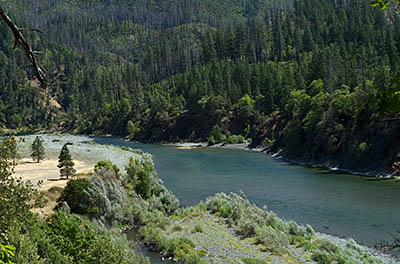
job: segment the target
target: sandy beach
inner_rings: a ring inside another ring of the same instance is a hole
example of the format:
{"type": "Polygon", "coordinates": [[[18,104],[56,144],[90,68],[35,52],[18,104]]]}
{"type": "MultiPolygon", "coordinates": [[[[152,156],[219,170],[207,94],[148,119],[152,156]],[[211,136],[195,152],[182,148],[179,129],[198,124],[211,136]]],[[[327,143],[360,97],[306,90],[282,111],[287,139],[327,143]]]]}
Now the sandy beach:
{"type": "MultiPolygon", "coordinates": [[[[33,184],[37,185],[37,182],[42,181],[42,185],[40,187],[40,191],[45,191],[49,189],[54,186],[64,188],[68,180],[60,178],[59,169],[57,166],[59,160],[51,160],[47,159],[38,163],[29,158],[24,158],[17,161],[17,165],[15,168],[15,172],[14,177],[18,178],[20,177],[25,180],[30,180],[33,184]]],[[[92,172],[94,167],[95,163],[91,163],[82,161],[74,160],[76,172],[77,174],[86,173],[92,172]]]]}

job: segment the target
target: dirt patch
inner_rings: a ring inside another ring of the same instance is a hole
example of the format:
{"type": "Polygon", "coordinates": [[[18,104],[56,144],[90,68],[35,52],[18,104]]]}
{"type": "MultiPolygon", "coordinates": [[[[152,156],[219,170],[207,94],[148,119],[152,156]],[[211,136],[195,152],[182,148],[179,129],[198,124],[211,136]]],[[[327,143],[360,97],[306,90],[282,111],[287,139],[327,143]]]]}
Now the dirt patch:
{"type": "MultiPolygon", "coordinates": [[[[40,181],[42,181],[40,188],[41,191],[46,191],[52,187],[55,186],[63,188],[65,187],[68,180],[63,178],[60,178],[59,169],[57,166],[58,162],[57,160],[44,160],[39,163],[31,161],[32,159],[25,158],[18,161],[15,168],[15,172],[14,177],[18,178],[20,177],[25,180],[29,180],[36,185],[40,181]]],[[[78,174],[84,174],[92,172],[94,167],[95,163],[84,162],[82,161],[74,160],[76,172],[78,174]]]]}

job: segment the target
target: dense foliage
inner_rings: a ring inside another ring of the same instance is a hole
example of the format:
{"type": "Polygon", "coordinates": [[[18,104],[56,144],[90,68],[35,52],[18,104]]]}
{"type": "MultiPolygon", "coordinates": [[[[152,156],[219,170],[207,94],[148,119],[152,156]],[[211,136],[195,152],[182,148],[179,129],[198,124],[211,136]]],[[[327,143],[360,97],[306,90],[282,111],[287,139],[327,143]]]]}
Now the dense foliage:
{"type": "MultiPolygon", "coordinates": [[[[388,168],[395,162],[399,148],[396,133],[399,126],[397,104],[399,100],[396,83],[388,80],[399,70],[400,22],[398,14],[390,9],[384,12],[371,6],[368,0],[337,1],[331,0],[274,1],[171,1],[168,5],[159,2],[113,0],[77,2],[55,1],[7,1],[6,8],[21,27],[33,25],[45,33],[25,32],[35,48],[43,51],[39,59],[47,70],[52,85],[39,88],[20,51],[12,51],[12,36],[6,26],[1,24],[0,60],[4,66],[0,71],[0,121],[4,128],[58,128],[83,133],[109,133],[143,141],[203,140],[211,143],[241,141],[241,138],[229,138],[232,134],[253,139],[253,146],[268,146],[273,151],[283,151],[288,157],[322,162],[333,160],[332,166],[340,165],[352,169],[362,167],[366,171],[388,168]],[[226,140],[214,138],[215,126],[219,127],[226,140]]],[[[388,1],[375,1],[384,5],[388,1]]]]}
{"type": "MultiPolygon", "coordinates": [[[[0,247],[0,263],[36,263],[111,263],[148,263],[144,257],[134,254],[126,239],[117,234],[98,227],[86,220],[70,214],[64,210],[60,210],[44,222],[39,221],[36,215],[29,210],[38,204],[34,201],[40,201],[38,193],[29,182],[14,178],[12,163],[16,142],[15,137],[3,138],[0,144],[0,247]]],[[[68,200],[77,211],[82,207],[76,199],[81,197],[75,197],[79,193],[76,187],[80,181],[76,180],[68,184],[69,195],[64,195],[63,199],[68,200]]]]}
{"type": "Polygon", "coordinates": [[[71,213],[82,214],[90,214],[90,206],[88,196],[85,192],[85,190],[89,189],[92,185],[88,179],[81,178],[79,179],[73,179],[68,181],[67,184],[58,200],[59,204],[58,207],[61,207],[63,205],[62,201],[67,203],[71,213]]]}

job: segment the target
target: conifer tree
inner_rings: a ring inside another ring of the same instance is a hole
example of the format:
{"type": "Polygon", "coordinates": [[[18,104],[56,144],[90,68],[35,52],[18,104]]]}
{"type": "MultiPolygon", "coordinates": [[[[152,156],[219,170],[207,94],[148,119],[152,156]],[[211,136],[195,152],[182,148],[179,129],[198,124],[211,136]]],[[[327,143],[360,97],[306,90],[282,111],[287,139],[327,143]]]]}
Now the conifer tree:
{"type": "Polygon", "coordinates": [[[43,140],[39,139],[41,138],[37,136],[32,144],[31,149],[32,147],[32,152],[31,157],[39,163],[41,161],[39,160],[44,160],[45,154],[45,150],[43,144],[43,140]]]}
{"type": "Polygon", "coordinates": [[[60,175],[61,177],[65,177],[68,179],[71,175],[71,177],[75,175],[76,170],[72,167],[75,165],[73,161],[72,160],[70,152],[67,146],[67,144],[64,144],[61,151],[59,155],[59,162],[57,166],[59,169],[60,167],[60,175]]]}

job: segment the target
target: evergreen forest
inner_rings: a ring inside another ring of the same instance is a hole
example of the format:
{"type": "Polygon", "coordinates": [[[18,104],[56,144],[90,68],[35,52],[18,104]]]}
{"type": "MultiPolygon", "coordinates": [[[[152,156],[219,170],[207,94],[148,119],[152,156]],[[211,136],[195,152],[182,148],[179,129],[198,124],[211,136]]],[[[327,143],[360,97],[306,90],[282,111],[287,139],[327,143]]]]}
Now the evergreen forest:
{"type": "Polygon", "coordinates": [[[400,18],[395,7],[384,11],[372,6],[368,0],[300,0],[219,0],[128,1],[124,0],[71,1],[53,0],[37,1],[11,0],[0,4],[19,27],[39,29],[41,33],[29,30],[23,31],[27,40],[38,53],[38,60],[46,71],[48,85],[40,85],[22,49],[13,49],[14,39],[12,33],[5,23],[0,24],[0,127],[4,132],[44,130],[63,131],[85,134],[110,134],[144,142],[205,141],[209,143],[251,141],[251,146],[268,148],[272,152],[279,152],[291,159],[338,165],[352,170],[375,171],[383,169],[389,170],[397,161],[400,149],[398,131],[400,124],[398,117],[400,55],[400,18]]]}

